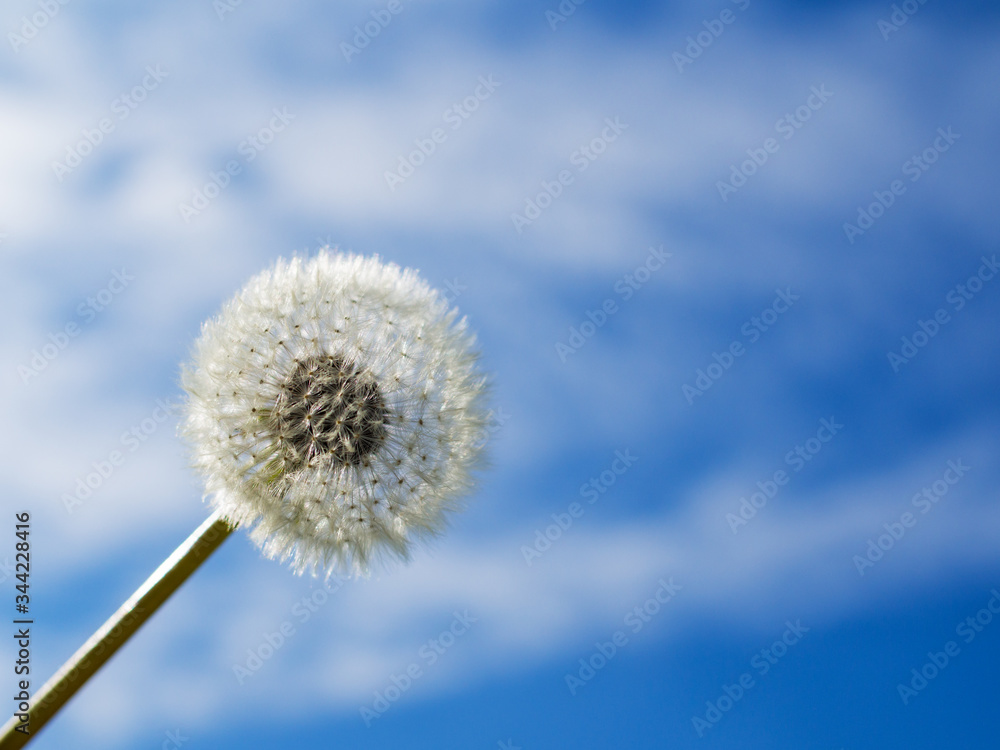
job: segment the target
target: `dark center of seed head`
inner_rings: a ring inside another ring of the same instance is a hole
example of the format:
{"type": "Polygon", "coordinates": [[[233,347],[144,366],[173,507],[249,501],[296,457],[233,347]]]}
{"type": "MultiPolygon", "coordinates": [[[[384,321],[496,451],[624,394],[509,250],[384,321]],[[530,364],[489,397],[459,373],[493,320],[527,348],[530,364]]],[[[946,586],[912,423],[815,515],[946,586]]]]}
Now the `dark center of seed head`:
{"type": "Polygon", "coordinates": [[[344,465],[359,465],[364,457],[376,451],[385,441],[388,411],[375,378],[340,356],[311,357],[298,362],[282,389],[274,414],[278,438],[295,459],[306,463],[316,455],[331,454],[335,461],[344,465]]]}

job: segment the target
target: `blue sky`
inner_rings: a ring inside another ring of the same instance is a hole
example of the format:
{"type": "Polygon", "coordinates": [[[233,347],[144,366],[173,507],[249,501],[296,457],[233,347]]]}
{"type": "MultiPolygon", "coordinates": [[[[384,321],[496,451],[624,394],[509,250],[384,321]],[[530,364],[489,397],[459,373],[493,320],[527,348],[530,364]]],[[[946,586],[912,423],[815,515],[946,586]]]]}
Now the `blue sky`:
{"type": "MultiPolygon", "coordinates": [[[[0,12],[0,258],[0,301],[5,313],[1,450],[7,482],[0,561],[13,561],[13,511],[32,512],[33,671],[39,686],[208,513],[177,432],[178,373],[203,320],[275,257],[335,246],[415,267],[450,294],[478,331],[501,420],[489,441],[493,466],[450,532],[406,566],[330,589],[263,558],[238,532],[38,737],[36,748],[241,747],[783,747],[827,749],[990,746],[997,731],[995,666],[1000,655],[1000,555],[997,240],[998,11],[989,3],[568,3],[351,2],[126,4],[12,0],[0,12]],[[88,497],[66,500],[116,450],[124,458],[88,497]]],[[[0,639],[0,671],[13,681],[12,644],[0,639]]],[[[13,603],[15,581],[3,567],[0,598],[13,603]]]]}

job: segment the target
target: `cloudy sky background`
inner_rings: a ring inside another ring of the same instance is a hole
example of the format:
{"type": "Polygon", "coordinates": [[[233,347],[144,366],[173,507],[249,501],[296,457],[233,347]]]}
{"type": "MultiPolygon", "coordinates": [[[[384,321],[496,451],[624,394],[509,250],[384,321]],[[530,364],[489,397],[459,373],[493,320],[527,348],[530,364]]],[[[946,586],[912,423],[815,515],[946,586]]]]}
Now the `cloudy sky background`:
{"type": "MultiPolygon", "coordinates": [[[[885,30],[894,8],[885,3],[584,3],[560,22],[557,3],[407,2],[362,50],[343,52],[386,2],[217,4],[204,0],[164,5],[69,1],[28,39],[41,3],[12,0],[0,12],[0,224],[3,415],[0,449],[6,483],[0,597],[13,612],[13,511],[32,511],[33,674],[41,684],[206,515],[198,482],[160,402],[179,403],[178,369],[205,318],[274,257],[331,245],[419,268],[430,283],[458,291],[455,302],[477,327],[503,422],[490,439],[494,468],[449,534],[406,567],[318,594],[323,584],[262,558],[244,534],[235,535],[39,737],[34,747],[137,748],[179,741],[182,747],[764,747],[841,748],[982,746],[995,736],[1000,624],[989,622],[968,644],[955,628],[987,605],[1000,581],[998,275],[957,309],[948,297],[997,252],[998,14],[990,3],[925,3],[897,31],[885,30]],[[791,479],[737,534],[726,516],[780,469],[791,479]],[[862,576],[853,558],[909,510],[917,523],[862,576]],[[897,689],[952,639],[962,652],[905,705],[897,689]],[[565,679],[620,629],[629,642],[574,695],[565,679]],[[70,514],[62,498],[115,449],[125,462],[70,514]],[[701,737],[693,721],[748,671],[755,685],[701,737]],[[906,191],[853,243],[843,228],[898,179],[906,191]],[[949,319],[911,361],[893,368],[888,356],[943,307],[949,319]],[[522,551],[575,501],[586,511],[530,566],[522,551]],[[415,662],[422,675],[368,727],[360,712],[415,662]],[[738,190],[723,198],[717,185],[771,137],[778,148],[738,190]],[[797,621],[810,630],[763,676],[750,662],[797,621]],[[402,184],[388,185],[385,175],[439,127],[445,138],[402,184]],[[910,500],[943,476],[950,460],[971,468],[926,514],[910,500]],[[511,220],[565,169],[573,181],[526,227],[511,220]],[[420,650],[466,611],[476,622],[432,665],[420,650]],[[580,488],[611,467],[618,450],[638,459],[591,505],[580,488]],[[700,396],[683,393],[736,340],[746,351],[700,396]],[[798,472],[785,457],[816,434],[824,419],[844,425],[798,472]],[[296,632],[249,677],[233,673],[286,621],[296,632]],[[617,310],[570,356],[556,349],[610,298],[617,310]],[[635,633],[626,617],[672,578],[680,590],[635,633]],[[105,118],[114,126],[72,171],[53,167],[105,118]],[[240,170],[195,216],[180,209],[233,160],[240,170]],[[680,71],[676,55],[726,11],[732,22],[680,71]],[[949,130],[959,137],[913,182],[911,161],[949,130]],[[814,88],[830,94],[786,140],[778,122],[809,101],[814,88]],[[757,339],[745,334],[780,293],[797,299],[757,339]],[[659,247],[671,257],[625,300],[622,287],[659,247]],[[609,119],[622,131],[582,172],[579,149],[605,134],[609,119]],[[276,109],[290,122],[260,151],[247,140],[273,124],[276,109]],[[479,88],[480,100],[458,129],[452,113],[479,88]],[[327,599],[304,622],[302,598],[327,599]],[[120,99],[147,81],[133,110],[120,99]],[[57,345],[70,322],[79,334],[57,345]]],[[[0,673],[13,683],[13,649],[0,639],[0,673]]]]}

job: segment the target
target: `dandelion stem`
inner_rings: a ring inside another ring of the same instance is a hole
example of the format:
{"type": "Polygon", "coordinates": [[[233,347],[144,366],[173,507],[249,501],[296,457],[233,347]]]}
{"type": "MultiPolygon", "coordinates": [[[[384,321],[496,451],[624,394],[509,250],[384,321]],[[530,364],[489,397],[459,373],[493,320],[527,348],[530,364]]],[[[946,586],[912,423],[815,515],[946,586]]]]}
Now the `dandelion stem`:
{"type": "Polygon", "coordinates": [[[16,715],[0,729],[0,750],[16,750],[29,742],[60,709],[111,657],[220,545],[235,528],[222,518],[220,511],[216,511],[195,530],[156,570],[139,588],[63,665],[32,697],[28,714],[30,735],[18,730],[22,723],[16,715]]]}

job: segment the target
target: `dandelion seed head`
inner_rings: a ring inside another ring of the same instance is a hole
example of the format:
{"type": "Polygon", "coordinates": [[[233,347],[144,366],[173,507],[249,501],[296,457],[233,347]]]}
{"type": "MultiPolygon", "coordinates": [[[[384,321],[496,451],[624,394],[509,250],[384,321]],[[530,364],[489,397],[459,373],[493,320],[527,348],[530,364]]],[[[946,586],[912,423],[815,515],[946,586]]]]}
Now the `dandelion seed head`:
{"type": "Polygon", "coordinates": [[[181,371],[187,398],[182,432],[192,447],[195,466],[204,479],[207,499],[233,522],[250,528],[250,535],[268,557],[290,561],[297,572],[366,574],[372,566],[394,558],[407,559],[415,541],[439,533],[474,485],[473,472],[481,465],[486,423],[486,379],[478,370],[474,335],[443,298],[411,270],[365,257],[322,251],[312,259],[281,260],[254,278],[203,327],[191,360],[181,371]]]}

